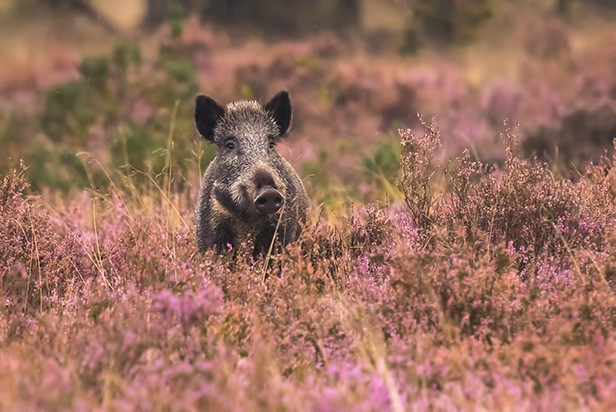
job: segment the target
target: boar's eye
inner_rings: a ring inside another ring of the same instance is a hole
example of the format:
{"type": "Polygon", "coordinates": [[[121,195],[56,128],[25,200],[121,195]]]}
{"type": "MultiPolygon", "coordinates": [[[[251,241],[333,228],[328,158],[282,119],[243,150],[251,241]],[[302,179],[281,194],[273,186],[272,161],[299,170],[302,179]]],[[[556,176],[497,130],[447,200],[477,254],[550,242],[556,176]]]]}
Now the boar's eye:
{"type": "Polygon", "coordinates": [[[236,147],[236,143],[233,141],[227,141],[225,145],[225,147],[229,150],[234,150],[236,147]]]}
{"type": "Polygon", "coordinates": [[[276,145],[275,141],[271,140],[269,142],[269,149],[274,149],[276,145]]]}

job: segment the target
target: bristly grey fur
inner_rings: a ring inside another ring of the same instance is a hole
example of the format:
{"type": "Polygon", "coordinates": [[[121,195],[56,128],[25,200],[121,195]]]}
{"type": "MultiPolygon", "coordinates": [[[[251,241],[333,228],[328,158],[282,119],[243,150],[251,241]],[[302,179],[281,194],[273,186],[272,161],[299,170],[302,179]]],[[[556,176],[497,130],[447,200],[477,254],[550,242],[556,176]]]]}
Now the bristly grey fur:
{"type": "Polygon", "coordinates": [[[280,92],[265,106],[272,109],[267,110],[256,101],[240,101],[229,104],[223,108],[219,106],[210,98],[198,96],[195,117],[200,134],[217,146],[217,155],[208,167],[202,181],[196,208],[195,220],[198,245],[201,252],[214,248],[220,251],[247,242],[253,242],[255,255],[268,249],[281,211],[268,215],[260,214],[253,204],[262,187],[272,187],[281,193],[284,199],[283,215],[278,238],[283,246],[296,240],[300,233],[301,225],[305,220],[308,206],[308,198],[300,178],[287,161],[277,153],[274,146],[287,132],[290,126],[290,102],[286,92],[280,92]],[[228,143],[233,142],[234,149],[229,149],[228,143]]]}

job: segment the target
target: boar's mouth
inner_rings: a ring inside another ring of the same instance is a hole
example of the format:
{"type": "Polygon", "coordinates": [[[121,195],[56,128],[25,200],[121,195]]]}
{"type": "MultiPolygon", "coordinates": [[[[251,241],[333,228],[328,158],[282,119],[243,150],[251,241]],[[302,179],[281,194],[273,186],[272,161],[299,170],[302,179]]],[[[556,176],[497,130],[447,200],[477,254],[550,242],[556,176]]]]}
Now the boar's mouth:
{"type": "Polygon", "coordinates": [[[219,187],[215,187],[214,192],[214,196],[221,206],[233,215],[237,215],[254,214],[254,207],[250,199],[247,189],[244,185],[240,185],[235,194],[227,189],[219,187]]]}

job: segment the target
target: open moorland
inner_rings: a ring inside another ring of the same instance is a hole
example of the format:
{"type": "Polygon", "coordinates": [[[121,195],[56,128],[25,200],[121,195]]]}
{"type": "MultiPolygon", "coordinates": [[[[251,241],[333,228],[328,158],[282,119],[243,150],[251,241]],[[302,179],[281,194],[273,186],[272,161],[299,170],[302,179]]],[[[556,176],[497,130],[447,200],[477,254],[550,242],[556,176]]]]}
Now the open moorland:
{"type": "MultiPolygon", "coordinates": [[[[209,19],[189,0],[147,17],[147,25],[128,29],[95,9],[33,0],[0,8],[0,50],[5,57],[0,72],[0,410],[444,410],[615,410],[616,404],[616,49],[614,45],[614,8],[606,1],[547,1],[519,8],[508,1],[460,1],[455,13],[445,14],[422,1],[331,1],[361,6],[356,16],[345,8],[320,27],[294,20],[277,26],[252,9],[209,19]],[[240,99],[266,100],[280,89],[289,89],[294,109],[292,133],[276,147],[301,176],[311,201],[308,218],[299,240],[281,252],[253,259],[250,240],[220,254],[198,252],[193,218],[200,178],[217,151],[197,134],[194,121],[195,95],[205,93],[224,103],[240,99]],[[244,24],[251,15],[265,27],[244,24]]],[[[324,2],[314,1],[315,20],[322,12],[324,2]]]]}

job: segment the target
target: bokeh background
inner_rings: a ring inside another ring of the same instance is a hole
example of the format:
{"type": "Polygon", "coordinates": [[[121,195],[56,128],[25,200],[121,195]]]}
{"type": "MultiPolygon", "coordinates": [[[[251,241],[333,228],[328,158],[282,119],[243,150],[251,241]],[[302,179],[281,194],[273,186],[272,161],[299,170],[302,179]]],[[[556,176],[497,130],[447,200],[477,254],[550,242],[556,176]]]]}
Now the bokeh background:
{"type": "Polygon", "coordinates": [[[265,101],[281,88],[290,90],[295,110],[293,132],[279,149],[301,174],[312,197],[327,211],[343,202],[379,200],[399,196],[394,186],[400,151],[398,128],[422,131],[418,113],[426,119],[434,117],[441,131],[443,160],[469,147],[473,156],[497,165],[505,157],[500,135],[507,128],[517,128],[524,154],[551,161],[557,171],[574,178],[584,165],[611,148],[616,132],[616,52],[614,32],[616,2],[609,0],[276,0],[257,2],[253,0],[0,0],[0,174],[24,164],[32,192],[59,193],[85,188],[104,191],[112,186],[146,190],[163,176],[173,176],[172,191],[192,193],[215,150],[199,140],[192,118],[195,94],[206,93],[221,103],[243,98],[265,101]]]}

